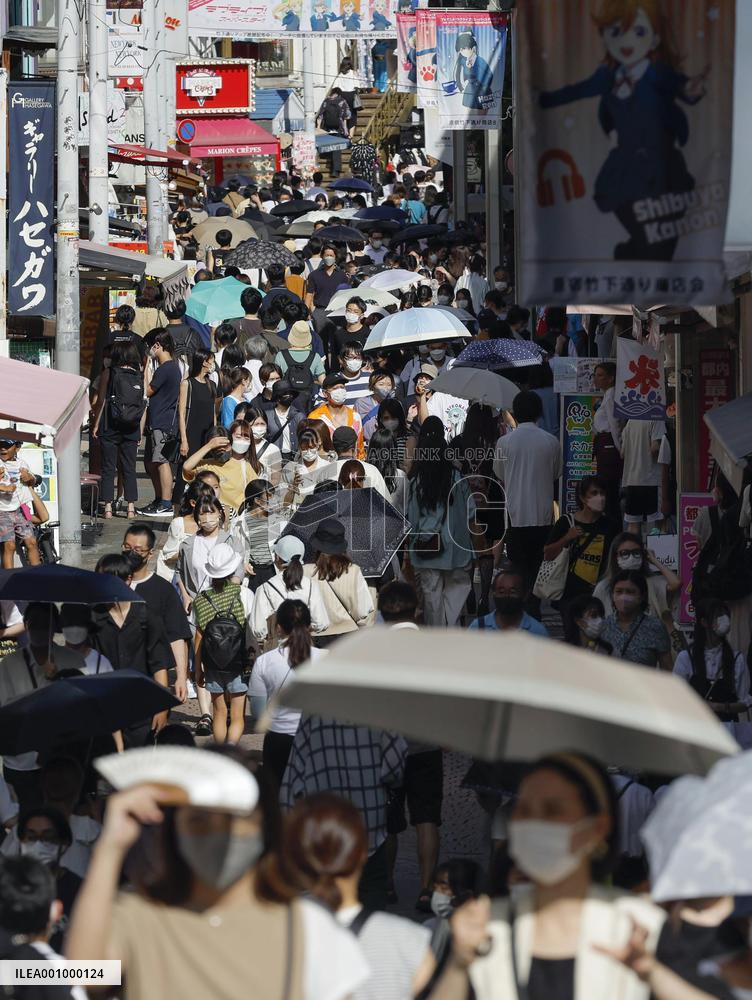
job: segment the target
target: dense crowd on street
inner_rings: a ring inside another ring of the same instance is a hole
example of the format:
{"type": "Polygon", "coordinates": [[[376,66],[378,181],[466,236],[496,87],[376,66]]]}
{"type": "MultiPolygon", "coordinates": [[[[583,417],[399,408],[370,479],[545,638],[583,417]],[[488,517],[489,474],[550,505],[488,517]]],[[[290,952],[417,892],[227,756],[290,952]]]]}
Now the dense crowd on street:
{"type": "MultiPolygon", "coordinates": [[[[699,555],[693,587],[696,625],[689,636],[676,625],[682,581],[654,552],[655,539],[676,528],[676,430],[670,389],[666,420],[619,420],[614,408],[616,338],[632,332],[551,307],[532,312],[515,303],[512,262],[488,260],[483,229],[454,223],[440,168],[400,162],[375,184],[355,176],[327,186],[278,172],[268,188],[233,180],[179,206],[171,221],[182,258],[195,270],[191,289],[179,294],[147,279],[103,338],[102,366],[92,385],[89,451],[101,480],[102,517],[110,532],[120,517],[120,543],[95,564],[103,599],[80,602],[75,593],[13,600],[13,578],[48,572],[36,540],[47,515],[17,439],[0,437],[0,535],[5,573],[0,584],[0,712],[84,677],[110,679],[125,669],[152,681],[156,709],[95,738],[72,722],[57,741],[25,737],[5,753],[0,788],[0,956],[121,960],[125,996],[315,1000],[584,1000],[745,1000],[752,995],[752,909],[747,891],[693,892],[650,898],[682,831],[698,818],[659,758],[650,769],[629,768],[568,746],[525,762],[468,759],[464,784],[482,807],[484,858],[453,857],[442,843],[447,746],[438,719],[433,743],[292,708],[285,700],[302,665],[322,666],[349,638],[370,629],[388,660],[392,636],[419,630],[428,648],[441,628],[467,628],[468,654],[504,658],[506,635],[527,634],[553,662],[563,647],[608,669],[673,673],[732,734],[749,717],[752,581],[745,572],[717,574],[746,549],[751,519],[749,489],[738,494],[718,470],[711,505],[694,523],[699,555]],[[591,357],[601,402],[591,429],[594,471],[577,482],[575,510],[563,499],[557,360],[591,357]],[[409,824],[416,830],[418,879],[412,920],[395,914],[398,840],[409,824]],[[474,392],[469,372],[513,383],[501,406],[474,392]],[[171,720],[169,706],[198,700],[195,725],[171,720]],[[240,739],[250,731],[264,732],[260,760],[251,760],[240,739]],[[154,498],[138,499],[138,472],[142,461],[154,498]],[[11,571],[17,554],[33,568],[11,571]]],[[[351,105],[334,89],[320,115],[347,132],[351,105]]],[[[739,852],[749,847],[749,832],[726,794],[739,852]]]]}

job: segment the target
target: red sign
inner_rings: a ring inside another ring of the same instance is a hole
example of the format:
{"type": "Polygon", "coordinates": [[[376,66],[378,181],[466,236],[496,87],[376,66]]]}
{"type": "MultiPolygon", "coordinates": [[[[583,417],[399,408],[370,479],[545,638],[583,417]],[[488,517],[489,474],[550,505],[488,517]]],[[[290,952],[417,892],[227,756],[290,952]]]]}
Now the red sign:
{"type": "Polygon", "coordinates": [[[194,115],[217,115],[246,113],[253,109],[254,60],[234,60],[202,60],[179,64],[176,68],[176,111],[179,116],[194,115]]]}
{"type": "Polygon", "coordinates": [[[734,398],[731,351],[723,348],[700,350],[699,357],[698,403],[699,436],[698,482],[701,489],[709,489],[713,462],[710,452],[710,437],[708,428],[703,418],[705,413],[730,401],[734,398]]]}

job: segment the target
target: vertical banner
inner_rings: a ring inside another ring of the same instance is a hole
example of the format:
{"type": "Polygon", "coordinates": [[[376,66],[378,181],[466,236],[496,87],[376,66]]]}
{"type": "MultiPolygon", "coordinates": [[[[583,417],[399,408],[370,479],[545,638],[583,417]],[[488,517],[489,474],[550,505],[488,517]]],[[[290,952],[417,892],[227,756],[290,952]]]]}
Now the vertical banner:
{"type": "Polygon", "coordinates": [[[640,343],[625,337],[618,337],[617,342],[617,369],[614,396],[614,411],[616,416],[622,419],[655,420],[664,420],[666,415],[666,394],[662,352],[657,352],[646,342],[640,343]]]}
{"type": "Polygon", "coordinates": [[[688,624],[694,622],[694,609],[691,597],[692,572],[698,560],[701,549],[699,542],[693,533],[693,526],[702,508],[710,506],[714,503],[712,494],[696,493],[680,494],[679,520],[679,565],[681,584],[681,592],[679,612],[679,623],[688,624]]]}
{"type": "Polygon", "coordinates": [[[735,397],[732,373],[732,355],[730,350],[723,348],[715,348],[699,351],[698,408],[698,483],[704,488],[709,489],[714,461],[710,452],[710,433],[703,417],[709,411],[730,402],[735,397]]]}
{"type": "Polygon", "coordinates": [[[315,134],[297,131],[293,133],[292,152],[292,159],[294,167],[298,175],[309,181],[312,177],[313,173],[316,169],[316,153],[315,134]]]}
{"type": "Polygon", "coordinates": [[[431,108],[438,108],[439,97],[438,92],[437,66],[436,29],[436,10],[420,9],[416,11],[417,104],[424,109],[431,108]]]}
{"type": "Polygon", "coordinates": [[[394,15],[392,9],[391,0],[370,0],[369,5],[370,30],[379,32],[384,31],[394,32],[394,15]]]}
{"type": "Polygon", "coordinates": [[[577,496],[577,485],[584,477],[596,475],[596,465],[593,446],[594,433],[593,428],[593,418],[602,398],[600,394],[578,394],[576,395],[562,395],[561,400],[561,436],[563,460],[562,482],[560,491],[561,513],[575,513],[579,508],[577,496]]]}
{"type": "Polygon", "coordinates": [[[441,127],[438,109],[425,108],[424,112],[425,152],[443,163],[453,165],[453,151],[452,132],[441,127]]]}
{"type": "Polygon", "coordinates": [[[726,285],[723,252],[730,179],[735,21],[734,0],[572,0],[554,5],[547,0],[528,0],[518,7],[518,107],[521,130],[516,176],[520,179],[521,301],[556,303],[712,304],[723,299],[726,285]]]}
{"type": "Polygon", "coordinates": [[[33,316],[54,315],[54,246],[52,232],[54,220],[54,171],[56,100],[54,82],[25,82],[8,86],[9,190],[8,227],[8,308],[11,313],[33,316]]]}
{"type": "Polygon", "coordinates": [[[436,29],[439,93],[439,112],[443,127],[453,130],[500,128],[502,115],[502,99],[505,68],[506,41],[508,20],[506,15],[479,11],[436,11],[436,29]]]}
{"type": "Polygon", "coordinates": [[[415,14],[400,13],[396,14],[397,34],[397,91],[404,93],[415,93],[417,88],[416,21],[415,14]]]}

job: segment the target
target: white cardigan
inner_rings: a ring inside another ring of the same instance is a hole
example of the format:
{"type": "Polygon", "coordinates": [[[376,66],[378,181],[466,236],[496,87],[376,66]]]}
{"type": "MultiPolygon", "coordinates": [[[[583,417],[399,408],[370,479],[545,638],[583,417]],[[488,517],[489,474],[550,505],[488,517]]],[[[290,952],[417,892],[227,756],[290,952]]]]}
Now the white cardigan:
{"type": "Polygon", "coordinates": [[[251,628],[254,636],[259,642],[263,642],[269,637],[268,621],[285,599],[300,600],[308,606],[311,615],[312,631],[315,635],[328,629],[330,622],[323,601],[318,581],[304,576],[300,589],[288,592],[283,580],[282,573],[278,573],[273,577],[264,583],[255,591],[251,616],[251,628]]]}
{"type": "MultiPolygon", "coordinates": [[[[666,914],[647,899],[593,885],[583,905],[580,939],[575,964],[575,1000],[649,1000],[650,988],[631,971],[616,961],[596,951],[592,946],[597,943],[614,948],[627,944],[631,930],[630,916],[648,931],[647,947],[654,951],[666,914]]],[[[515,983],[510,949],[509,902],[504,899],[493,902],[489,929],[493,944],[488,955],[476,960],[469,969],[477,1000],[517,1000],[518,994],[515,983]]],[[[527,983],[531,967],[534,926],[533,889],[520,895],[516,902],[515,937],[518,973],[522,982],[527,983]]]]}
{"type": "Polygon", "coordinates": [[[359,566],[353,562],[341,577],[332,583],[319,579],[316,575],[316,566],[312,564],[304,565],[305,577],[315,579],[318,584],[330,623],[324,634],[329,635],[339,635],[372,625],[375,621],[375,610],[372,597],[366,581],[359,566]]]}

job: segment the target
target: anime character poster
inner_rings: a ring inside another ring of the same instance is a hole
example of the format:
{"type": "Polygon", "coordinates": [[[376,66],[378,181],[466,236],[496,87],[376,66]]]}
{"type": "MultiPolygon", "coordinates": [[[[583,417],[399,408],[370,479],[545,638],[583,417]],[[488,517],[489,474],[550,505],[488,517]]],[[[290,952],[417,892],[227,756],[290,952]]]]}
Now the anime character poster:
{"type": "Polygon", "coordinates": [[[370,0],[368,10],[369,22],[368,27],[370,31],[385,32],[394,32],[395,28],[395,23],[391,0],[370,0]]]}
{"type": "Polygon", "coordinates": [[[280,29],[285,32],[296,32],[301,30],[301,22],[302,16],[303,0],[281,0],[276,5],[272,5],[271,10],[273,17],[278,21],[280,29]]]}
{"type": "Polygon", "coordinates": [[[436,11],[436,26],[438,77],[438,104],[442,127],[452,130],[463,130],[471,128],[494,129],[500,126],[508,19],[506,15],[486,12],[456,11],[436,11]]]}
{"type": "Polygon", "coordinates": [[[397,33],[397,91],[404,93],[415,93],[417,88],[417,60],[416,37],[416,18],[414,14],[398,13],[396,17],[397,33]]]}
{"type": "Polygon", "coordinates": [[[415,11],[416,23],[416,59],[417,81],[417,106],[425,108],[438,108],[437,50],[436,45],[436,11],[432,9],[419,9],[415,11]]]}
{"type": "Polygon", "coordinates": [[[322,33],[337,29],[341,27],[341,16],[338,7],[338,0],[310,0],[310,12],[309,17],[310,31],[318,33],[322,33]]]}
{"type": "Polygon", "coordinates": [[[521,297],[525,302],[711,305],[723,299],[725,283],[722,255],[729,193],[735,22],[734,0],[576,0],[554,5],[545,0],[529,0],[519,7],[518,111],[526,126],[521,130],[515,176],[520,178],[521,297]]]}
{"type": "MultiPolygon", "coordinates": [[[[365,41],[395,37],[396,32],[392,10],[398,0],[272,0],[267,5],[260,0],[189,0],[189,29],[192,34],[210,37],[233,37],[278,40],[282,37],[323,37],[331,34],[365,41]]],[[[409,8],[411,0],[406,0],[409,8]]]]}

